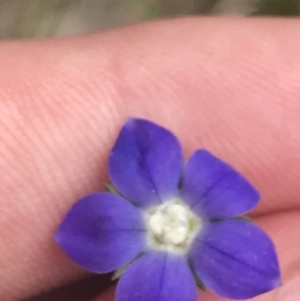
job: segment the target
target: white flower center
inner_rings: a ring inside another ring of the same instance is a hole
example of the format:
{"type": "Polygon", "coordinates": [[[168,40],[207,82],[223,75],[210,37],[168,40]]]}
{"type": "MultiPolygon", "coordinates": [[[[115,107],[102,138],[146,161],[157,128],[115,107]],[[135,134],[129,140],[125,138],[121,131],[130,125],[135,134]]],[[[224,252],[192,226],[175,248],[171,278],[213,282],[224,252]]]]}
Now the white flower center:
{"type": "Polygon", "coordinates": [[[155,249],[178,253],[185,253],[188,249],[201,227],[201,220],[182,202],[178,199],[175,199],[160,205],[149,209],[146,213],[146,220],[148,232],[148,242],[150,246],[155,249]]]}

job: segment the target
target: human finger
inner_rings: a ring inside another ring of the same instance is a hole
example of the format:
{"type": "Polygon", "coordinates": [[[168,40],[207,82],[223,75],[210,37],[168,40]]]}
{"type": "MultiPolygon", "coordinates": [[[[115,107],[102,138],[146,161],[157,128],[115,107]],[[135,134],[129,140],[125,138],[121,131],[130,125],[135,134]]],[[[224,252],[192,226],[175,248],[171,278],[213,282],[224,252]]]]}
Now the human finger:
{"type": "Polygon", "coordinates": [[[179,138],[187,155],[197,148],[205,147],[230,163],[248,177],[262,193],[262,201],[257,212],[263,214],[286,210],[296,210],[298,205],[300,161],[298,131],[300,106],[298,102],[299,83],[298,79],[299,53],[300,44],[296,43],[294,37],[300,25],[297,21],[276,20],[200,19],[195,18],[152,23],[111,31],[97,35],[48,41],[20,42],[5,42],[0,45],[0,77],[1,113],[0,134],[2,140],[0,167],[3,172],[0,176],[1,207],[0,228],[1,277],[0,290],[0,300],[15,300],[67,282],[83,274],[82,270],[74,265],[53,242],[52,235],[66,211],[81,196],[103,188],[103,183],[107,180],[106,161],[119,129],[128,115],[150,119],[172,130],[179,138]]]}

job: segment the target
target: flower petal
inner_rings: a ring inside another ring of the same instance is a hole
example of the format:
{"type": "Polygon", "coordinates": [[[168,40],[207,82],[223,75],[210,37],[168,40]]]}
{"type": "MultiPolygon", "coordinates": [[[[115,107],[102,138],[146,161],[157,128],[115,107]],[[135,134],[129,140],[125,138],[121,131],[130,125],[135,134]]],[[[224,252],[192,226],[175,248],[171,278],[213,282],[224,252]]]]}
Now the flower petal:
{"type": "Polygon", "coordinates": [[[127,263],[140,253],[145,248],[145,227],[141,210],[119,196],[107,193],[99,193],[85,197],[75,204],[68,213],[57,231],[55,235],[55,239],[65,252],[78,264],[91,271],[101,273],[105,273],[116,269],[127,263]]]}
{"type": "Polygon", "coordinates": [[[230,166],[205,150],[198,150],[192,155],[187,163],[183,176],[182,191],[182,197],[199,215],[209,219],[233,217],[243,214],[253,208],[259,202],[259,194],[251,184],[241,175],[230,166]]]}
{"type": "Polygon", "coordinates": [[[206,286],[216,293],[226,298],[239,299],[247,299],[266,292],[273,289],[281,284],[278,262],[273,243],[263,230],[249,222],[232,219],[213,223],[197,237],[190,251],[189,256],[192,265],[197,275],[203,282],[206,286]]]}
{"type": "Polygon", "coordinates": [[[185,257],[164,252],[149,252],[139,258],[131,264],[121,278],[117,288],[117,301],[171,301],[197,301],[197,290],[195,281],[185,258],[185,257]]]}
{"type": "Polygon", "coordinates": [[[139,119],[129,119],[122,129],[110,156],[109,163],[109,172],[112,182],[123,195],[135,203],[143,207],[146,207],[152,204],[157,204],[169,198],[173,197],[177,190],[183,164],[182,151],[179,142],[173,134],[165,129],[155,124],[145,120],[139,119]]]}

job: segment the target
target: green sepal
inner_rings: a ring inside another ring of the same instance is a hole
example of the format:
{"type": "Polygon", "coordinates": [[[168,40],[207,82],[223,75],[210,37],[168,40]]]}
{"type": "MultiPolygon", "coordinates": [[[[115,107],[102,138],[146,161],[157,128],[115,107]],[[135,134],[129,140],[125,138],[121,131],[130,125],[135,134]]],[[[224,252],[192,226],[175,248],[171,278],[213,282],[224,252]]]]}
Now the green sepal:
{"type": "Polygon", "coordinates": [[[108,192],[109,192],[116,195],[121,195],[117,189],[111,184],[106,183],[105,186],[108,192]]]}
{"type": "Polygon", "coordinates": [[[214,218],[209,221],[212,223],[219,222],[224,220],[226,219],[220,218],[214,218]]]}
{"type": "Polygon", "coordinates": [[[129,264],[127,265],[126,265],[116,270],[113,274],[111,278],[112,281],[116,281],[117,280],[122,276],[129,264]]]}
{"type": "Polygon", "coordinates": [[[205,292],[206,290],[207,292],[207,288],[200,278],[198,277],[192,265],[190,265],[191,270],[197,286],[199,288],[203,291],[205,292]]]}
{"type": "Polygon", "coordinates": [[[116,270],[114,272],[111,278],[112,281],[118,280],[123,274],[129,265],[130,265],[138,258],[143,254],[140,254],[138,255],[129,262],[123,266],[116,270]]]}
{"type": "Polygon", "coordinates": [[[247,216],[240,216],[235,218],[235,219],[241,220],[249,222],[252,222],[252,218],[251,218],[247,216]]]}
{"type": "Polygon", "coordinates": [[[218,218],[212,219],[209,221],[213,223],[216,222],[220,222],[225,220],[229,220],[232,219],[245,221],[250,222],[252,222],[252,218],[251,218],[247,216],[236,216],[238,217],[228,218],[218,218]]]}
{"type": "Polygon", "coordinates": [[[207,288],[204,284],[198,277],[197,275],[194,275],[195,280],[198,288],[199,288],[203,291],[205,291],[203,292],[207,291],[207,288]]]}

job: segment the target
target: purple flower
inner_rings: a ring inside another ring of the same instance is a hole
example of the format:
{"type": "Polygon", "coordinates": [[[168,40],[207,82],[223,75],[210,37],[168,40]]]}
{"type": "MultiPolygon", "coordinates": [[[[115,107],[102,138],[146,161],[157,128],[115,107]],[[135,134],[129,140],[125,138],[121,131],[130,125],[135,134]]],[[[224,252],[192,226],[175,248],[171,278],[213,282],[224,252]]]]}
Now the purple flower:
{"type": "Polygon", "coordinates": [[[196,281],[200,281],[207,287],[221,296],[234,299],[247,299],[271,290],[281,284],[278,262],[273,243],[264,231],[253,224],[238,217],[250,210],[258,203],[259,195],[247,180],[230,166],[205,150],[196,150],[184,166],[181,146],[175,136],[167,130],[146,120],[136,119],[129,119],[122,129],[109,158],[109,172],[111,180],[119,194],[105,193],[96,193],[85,197],[77,202],[68,213],[55,235],[56,241],[75,262],[88,270],[98,273],[106,273],[121,268],[125,269],[117,288],[117,301],[197,301],[196,281]]]}

